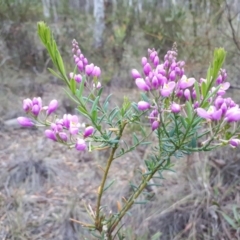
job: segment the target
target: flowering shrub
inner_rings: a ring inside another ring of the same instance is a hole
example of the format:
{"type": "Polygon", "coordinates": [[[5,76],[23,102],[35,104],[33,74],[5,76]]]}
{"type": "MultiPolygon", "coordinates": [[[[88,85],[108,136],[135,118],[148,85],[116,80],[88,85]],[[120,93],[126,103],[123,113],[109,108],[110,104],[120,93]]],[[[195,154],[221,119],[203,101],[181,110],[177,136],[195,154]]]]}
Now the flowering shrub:
{"type": "Polygon", "coordinates": [[[98,189],[97,201],[93,211],[90,205],[88,211],[93,219],[92,223],[79,222],[89,229],[97,239],[112,239],[116,237],[123,240],[125,235],[119,232],[119,223],[133,205],[138,203],[137,199],[147,186],[152,178],[162,178],[162,172],[171,168],[171,156],[179,158],[190,153],[200,151],[208,151],[227,144],[235,148],[240,144],[239,135],[240,107],[230,98],[223,98],[230,85],[226,80],[227,76],[226,72],[222,67],[226,53],[222,48],[215,50],[213,60],[208,70],[206,79],[188,78],[185,74],[184,69],[185,61],[177,61],[177,50],[175,45],[165,56],[163,61],[160,60],[157,51],[148,49],[148,57],[142,57],[142,71],[132,69],[132,76],[141,94],[142,100],[137,103],[131,102],[125,97],[122,106],[109,109],[110,94],[106,99],[102,99],[101,72],[100,68],[92,63],[90,64],[79,48],[77,41],[73,39],[72,46],[73,59],[75,64],[74,71],[67,74],[60,54],[50,30],[42,21],[38,25],[38,33],[41,40],[47,49],[58,73],[51,69],[48,70],[60,79],[64,81],[67,87],[66,94],[76,103],[79,114],[85,117],[87,124],[80,123],[77,115],[64,114],[60,119],[54,114],[58,106],[57,100],[52,100],[47,106],[43,106],[41,98],[25,99],[23,103],[23,109],[30,118],[22,117],[17,118],[19,122],[23,127],[46,126],[45,136],[51,140],[65,145],[78,151],[98,151],[107,148],[111,151],[104,167],[104,173],[98,189]],[[146,167],[142,174],[142,178],[138,185],[134,187],[133,194],[123,201],[117,212],[106,213],[106,209],[102,205],[102,196],[113,183],[106,184],[111,163],[118,158],[134,150],[139,146],[152,144],[151,153],[144,159],[146,167]],[[130,145],[124,142],[123,138],[127,125],[137,125],[141,131],[131,133],[133,137],[130,145]],[[157,141],[151,142],[149,136],[154,133],[157,137],[157,141]],[[142,120],[147,118],[149,123],[147,127],[142,124],[142,120]]]}

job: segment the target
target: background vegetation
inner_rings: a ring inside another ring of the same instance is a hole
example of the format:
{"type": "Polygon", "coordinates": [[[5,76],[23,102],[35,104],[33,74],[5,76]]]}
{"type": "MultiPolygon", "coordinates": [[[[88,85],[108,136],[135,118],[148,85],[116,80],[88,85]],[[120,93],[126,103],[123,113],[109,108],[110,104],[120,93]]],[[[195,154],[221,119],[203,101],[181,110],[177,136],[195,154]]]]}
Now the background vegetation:
{"type": "MultiPolygon", "coordinates": [[[[0,119],[1,123],[0,130],[0,239],[83,239],[84,235],[91,239],[78,223],[69,219],[82,220],[88,217],[83,204],[94,203],[99,176],[101,172],[97,166],[106,159],[104,153],[93,155],[74,153],[43,139],[41,130],[22,130],[16,124],[15,118],[21,114],[21,102],[24,98],[39,95],[46,101],[55,97],[62,102],[58,113],[74,112],[74,105],[67,100],[62,90],[61,82],[50,75],[47,70],[51,63],[36,34],[37,21],[45,20],[53,30],[68,70],[72,70],[73,64],[71,52],[71,42],[74,37],[78,41],[83,53],[92,62],[102,68],[102,80],[106,86],[106,90],[114,93],[116,102],[121,101],[123,94],[138,99],[130,73],[132,68],[140,68],[141,57],[147,55],[147,48],[155,48],[162,58],[169,48],[177,41],[179,57],[186,62],[186,74],[197,79],[206,76],[206,71],[215,47],[224,47],[228,53],[225,65],[228,73],[228,78],[232,85],[231,95],[239,104],[240,46],[240,2],[236,0],[140,0],[98,0],[94,1],[76,0],[0,0],[0,119]]],[[[135,206],[130,217],[122,224],[126,231],[126,239],[240,239],[240,165],[239,150],[225,148],[220,151],[205,155],[192,155],[178,163],[173,159],[176,173],[167,173],[159,188],[148,189],[152,197],[147,205],[135,206]]],[[[140,149],[135,153],[117,163],[112,172],[112,177],[117,179],[116,185],[106,198],[111,201],[109,208],[112,212],[117,206],[116,200],[127,195],[131,189],[127,184],[130,180],[135,181],[138,176],[132,177],[144,165],[143,158],[149,149],[140,149]]]]}

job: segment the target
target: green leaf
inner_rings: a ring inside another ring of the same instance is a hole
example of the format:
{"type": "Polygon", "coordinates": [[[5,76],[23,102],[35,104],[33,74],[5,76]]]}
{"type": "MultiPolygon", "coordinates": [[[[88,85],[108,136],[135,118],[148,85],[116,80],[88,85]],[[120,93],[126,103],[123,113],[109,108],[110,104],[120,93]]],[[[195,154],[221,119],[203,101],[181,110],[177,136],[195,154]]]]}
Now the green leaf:
{"type": "Polygon", "coordinates": [[[152,240],[159,240],[162,234],[163,233],[158,232],[152,236],[151,239],[152,240]]]}
{"type": "Polygon", "coordinates": [[[194,86],[196,93],[198,103],[200,103],[200,99],[201,101],[200,96],[199,83],[196,81],[195,80],[194,86]]]}
{"type": "Polygon", "coordinates": [[[97,110],[94,110],[91,114],[92,119],[95,124],[97,121],[97,110]]]}
{"type": "Polygon", "coordinates": [[[185,105],[186,105],[187,115],[188,117],[187,118],[189,122],[192,120],[193,114],[193,109],[191,104],[188,100],[185,105]]]}
{"type": "Polygon", "coordinates": [[[70,88],[71,92],[75,95],[76,91],[76,81],[74,79],[70,79],[70,88]]]}
{"type": "Polygon", "coordinates": [[[112,180],[103,190],[104,193],[108,188],[110,188],[112,186],[115,181],[116,180],[112,180]]]}
{"type": "Polygon", "coordinates": [[[61,76],[52,69],[50,68],[47,69],[52,73],[50,74],[52,74],[58,78],[64,80],[61,76]]]}
{"type": "Polygon", "coordinates": [[[238,228],[234,220],[226,214],[224,212],[220,211],[225,220],[227,221],[229,225],[235,229],[237,229],[238,228]]]}
{"type": "Polygon", "coordinates": [[[140,142],[139,141],[135,133],[133,133],[133,141],[134,145],[136,145],[140,142]]]}
{"type": "Polygon", "coordinates": [[[97,96],[93,103],[92,107],[90,112],[91,112],[92,115],[93,111],[96,111],[97,110],[97,106],[99,101],[99,98],[101,97],[97,96]]]}

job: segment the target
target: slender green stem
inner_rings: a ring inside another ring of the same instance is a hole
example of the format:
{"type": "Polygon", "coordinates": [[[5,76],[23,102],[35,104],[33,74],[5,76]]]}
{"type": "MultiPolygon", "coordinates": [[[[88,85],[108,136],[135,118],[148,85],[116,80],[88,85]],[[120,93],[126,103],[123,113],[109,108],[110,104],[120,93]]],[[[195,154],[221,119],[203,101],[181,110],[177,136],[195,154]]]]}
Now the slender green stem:
{"type": "MultiPolygon", "coordinates": [[[[97,205],[96,209],[95,226],[97,230],[101,232],[102,230],[102,225],[100,215],[100,211],[101,201],[104,190],[105,183],[108,175],[111,164],[114,159],[114,155],[118,147],[118,144],[115,144],[115,145],[112,149],[109,157],[107,163],[102,180],[98,191],[97,205]]],[[[121,138],[123,133],[124,129],[128,122],[127,121],[123,121],[121,125],[121,128],[118,135],[118,140],[121,138]]]]}
{"type": "Polygon", "coordinates": [[[135,201],[145,188],[148,183],[153,177],[155,173],[159,170],[166,161],[169,161],[170,157],[177,151],[176,147],[169,155],[170,156],[163,161],[158,164],[152,172],[152,173],[148,175],[148,176],[142,179],[142,181],[137,189],[130,197],[125,205],[119,213],[117,217],[113,220],[109,229],[109,237],[111,234],[124,216],[129,209],[131,208],[135,201]]]}
{"type": "Polygon", "coordinates": [[[97,230],[101,231],[100,211],[101,201],[101,199],[104,191],[104,187],[108,174],[111,164],[114,158],[115,151],[117,150],[117,146],[113,147],[115,148],[112,148],[110,155],[108,159],[105,171],[103,176],[102,181],[99,188],[98,192],[97,205],[96,210],[95,225],[97,230]]]}

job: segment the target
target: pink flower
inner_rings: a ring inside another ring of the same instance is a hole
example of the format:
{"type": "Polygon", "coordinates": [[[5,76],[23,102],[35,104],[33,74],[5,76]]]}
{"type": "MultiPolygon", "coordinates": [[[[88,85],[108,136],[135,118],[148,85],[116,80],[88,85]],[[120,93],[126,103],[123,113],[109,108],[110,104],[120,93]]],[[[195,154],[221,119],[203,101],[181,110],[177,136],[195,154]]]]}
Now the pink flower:
{"type": "Polygon", "coordinates": [[[143,57],[141,63],[142,61],[142,66],[143,68],[146,64],[148,62],[146,57],[143,57]]]}
{"type": "Polygon", "coordinates": [[[152,70],[152,68],[150,64],[148,63],[146,63],[143,68],[144,73],[147,77],[152,70]]]}
{"type": "Polygon", "coordinates": [[[189,98],[190,100],[191,94],[189,89],[185,89],[183,95],[184,93],[184,96],[188,102],[189,98]]]}
{"type": "Polygon", "coordinates": [[[84,138],[86,138],[92,135],[94,131],[94,128],[91,126],[89,126],[85,128],[84,135],[83,133],[84,138]]]}
{"type": "Polygon", "coordinates": [[[20,125],[24,127],[30,127],[34,126],[34,124],[31,119],[24,117],[18,117],[17,120],[20,125]]]}
{"type": "Polygon", "coordinates": [[[138,101],[138,108],[139,110],[144,111],[150,108],[150,104],[149,103],[144,101],[140,101],[139,103],[138,101]]]}
{"type": "Polygon", "coordinates": [[[54,112],[55,112],[58,106],[58,101],[54,99],[55,100],[53,100],[50,102],[46,113],[48,114],[46,115],[49,115],[54,112]]]}
{"type": "Polygon", "coordinates": [[[39,116],[38,115],[42,108],[42,99],[39,97],[36,98],[35,96],[32,101],[33,106],[32,107],[32,112],[35,116],[39,116]]]}
{"type": "Polygon", "coordinates": [[[218,96],[221,96],[225,94],[227,89],[230,87],[230,83],[228,82],[224,82],[226,83],[220,84],[221,86],[217,93],[218,96]]]}
{"type": "Polygon", "coordinates": [[[66,133],[64,132],[59,132],[58,134],[61,139],[66,142],[68,139],[68,137],[66,133]]]}
{"type": "Polygon", "coordinates": [[[85,71],[88,76],[91,76],[92,73],[94,68],[94,64],[92,63],[90,64],[85,66],[85,71]]]}
{"type": "Polygon", "coordinates": [[[82,139],[78,138],[76,144],[75,143],[75,148],[79,151],[85,151],[87,147],[86,142],[82,139]]]}
{"type": "Polygon", "coordinates": [[[159,121],[155,120],[152,124],[152,131],[156,130],[159,126],[160,125],[159,121]]]}
{"type": "Polygon", "coordinates": [[[173,102],[171,106],[171,111],[174,113],[179,113],[181,110],[181,106],[178,104],[174,102],[173,102]]]}
{"type": "Polygon", "coordinates": [[[197,112],[198,116],[199,116],[208,120],[212,120],[217,121],[221,119],[222,115],[222,109],[216,110],[217,109],[213,106],[210,106],[207,112],[205,109],[201,108],[197,108],[197,112]]]}
{"type": "Polygon", "coordinates": [[[160,92],[162,93],[160,94],[164,97],[167,97],[172,93],[174,89],[176,84],[174,83],[176,82],[168,82],[170,83],[165,83],[163,86],[163,87],[160,92]]]}
{"type": "Polygon", "coordinates": [[[27,99],[24,99],[23,102],[23,108],[25,112],[27,112],[31,110],[32,108],[32,104],[33,106],[32,99],[31,101],[28,97],[27,99]]]}
{"type": "Polygon", "coordinates": [[[225,115],[225,119],[229,122],[235,122],[240,120],[240,109],[237,107],[233,107],[229,109],[228,109],[225,115]]]}
{"type": "Polygon", "coordinates": [[[70,120],[69,127],[69,132],[73,135],[74,135],[78,134],[80,125],[79,122],[78,117],[76,115],[72,115],[74,116],[71,116],[69,120],[70,120]]]}
{"type": "Polygon", "coordinates": [[[183,89],[190,87],[195,83],[195,79],[193,78],[189,78],[189,79],[185,76],[187,75],[183,75],[181,79],[180,78],[179,86],[182,90],[183,89]]]}
{"type": "Polygon", "coordinates": [[[100,77],[101,73],[101,69],[97,66],[94,66],[93,70],[91,74],[94,78],[94,75],[96,77],[100,77]]]}
{"type": "Polygon", "coordinates": [[[54,141],[57,141],[57,138],[54,131],[49,129],[48,129],[46,130],[45,131],[45,136],[50,139],[54,141]]]}
{"type": "Polygon", "coordinates": [[[132,68],[131,74],[132,72],[132,76],[135,80],[137,78],[141,78],[141,74],[137,71],[139,70],[133,69],[132,68]]]}
{"type": "Polygon", "coordinates": [[[139,78],[138,77],[135,81],[136,84],[139,89],[145,91],[149,91],[150,89],[150,88],[146,83],[144,80],[145,79],[139,78]]]}
{"type": "Polygon", "coordinates": [[[240,144],[240,140],[238,139],[230,139],[229,142],[230,145],[234,148],[238,147],[240,144]]]}
{"type": "Polygon", "coordinates": [[[79,74],[77,74],[77,76],[76,74],[74,78],[77,83],[80,83],[82,80],[82,76],[79,74]]]}

